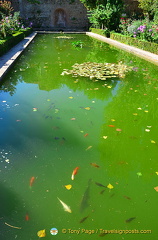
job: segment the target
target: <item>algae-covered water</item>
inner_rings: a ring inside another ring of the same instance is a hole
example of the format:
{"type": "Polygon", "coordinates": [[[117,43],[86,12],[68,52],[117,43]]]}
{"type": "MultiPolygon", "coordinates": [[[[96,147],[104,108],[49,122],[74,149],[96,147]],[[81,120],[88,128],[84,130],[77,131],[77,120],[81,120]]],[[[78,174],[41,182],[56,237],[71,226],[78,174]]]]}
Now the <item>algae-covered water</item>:
{"type": "Polygon", "coordinates": [[[157,240],[158,232],[157,222],[158,210],[157,204],[158,198],[158,67],[134,56],[117,49],[105,43],[100,42],[85,35],[67,35],[48,34],[44,35],[38,35],[4,79],[0,89],[0,240],[38,240],[41,233],[40,230],[45,230],[46,235],[43,239],[95,240],[102,238],[116,240],[122,239],[129,240],[157,240]],[[132,67],[132,71],[127,73],[124,79],[115,78],[104,81],[95,82],[83,77],[73,77],[69,75],[61,75],[64,69],[71,69],[72,64],[87,62],[100,62],[117,63],[121,61],[127,65],[132,67]],[[75,48],[72,43],[79,40],[83,42],[82,48],[75,48]],[[59,199],[69,206],[72,213],[65,211],[59,199]],[[70,178],[75,167],[79,167],[78,171],[73,180],[70,178]],[[57,235],[51,235],[50,230],[55,227],[58,231],[57,235]],[[74,38],[56,38],[59,36],[65,36],[74,38]],[[72,185],[71,189],[66,189],[65,185],[72,185]]]}

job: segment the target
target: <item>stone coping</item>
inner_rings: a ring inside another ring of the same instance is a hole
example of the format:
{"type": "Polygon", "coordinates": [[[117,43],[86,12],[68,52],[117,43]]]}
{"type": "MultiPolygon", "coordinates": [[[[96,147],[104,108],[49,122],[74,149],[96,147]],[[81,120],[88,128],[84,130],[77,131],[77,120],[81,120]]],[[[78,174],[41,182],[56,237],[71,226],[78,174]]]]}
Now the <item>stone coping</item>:
{"type": "Polygon", "coordinates": [[[4,76],[8,71],[13,64],[26,48],[31,42],[37,34],[38,33],[34,32],[33,33],[26,37],[19,43],[12,48],[5,54],[0,57],[0,82],[4,76]]]}
{"type": "Polygon", "coordinates": [[[147,51],[136,48],[137,47],[130,46],[126,44],[121,43],[117,41],[100,35],[95,33],[90,32],[86,32],[87,35],[97,39],[105,42],[111,45],[113,45],[118,48],[122,49],[135,55],[139,56],[139,57],[144,59],[156,65],[158,65],[158,55],[156,54],[151,53],[147,51]]]}

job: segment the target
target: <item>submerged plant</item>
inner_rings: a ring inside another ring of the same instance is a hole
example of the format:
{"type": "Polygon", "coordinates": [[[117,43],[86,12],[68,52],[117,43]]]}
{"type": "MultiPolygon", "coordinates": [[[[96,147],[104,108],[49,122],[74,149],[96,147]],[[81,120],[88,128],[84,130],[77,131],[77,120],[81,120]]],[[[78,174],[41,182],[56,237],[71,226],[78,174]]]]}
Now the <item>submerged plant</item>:
{"type": "Polygon", "coordinates": [[[72,42],[72,46],[76,48],[82,48],[83,46],[83,42],[80,40],[72,42]]]}

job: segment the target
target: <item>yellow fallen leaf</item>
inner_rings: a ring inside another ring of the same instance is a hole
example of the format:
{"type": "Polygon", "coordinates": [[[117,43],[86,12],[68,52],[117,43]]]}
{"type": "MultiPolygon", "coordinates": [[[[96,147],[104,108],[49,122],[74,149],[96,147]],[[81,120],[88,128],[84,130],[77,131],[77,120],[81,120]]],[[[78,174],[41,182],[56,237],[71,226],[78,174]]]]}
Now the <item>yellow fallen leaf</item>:
{"type": "Polygon", "coordinates": [[[41,230],[37,232],[38,237],[41,237],[39,238],[44,237],[46,236],[46,234],[45,229],[43,230],[41,230]]]}
{"type": "Polygon", "coordinates": [[[112,86],[107,86],[107,88],[112,88],[112,86]]]}
{"type": "Polygon", "coordinates": [[[110,182],[107,186],[107,188],[112,189],[114,188],[112,184],[111,186],[110,182]]]}
{"type": "Polygon", "coordinates": [[[103,139],[107,139],[109,137],[107,136],[103,136],[103,139]]]}
{"type": "Polygon", "coordinates": [[[113,119],[111,119],[112,122],[113,120],[113,122],[117,120],[113,119]]]}
{"type": "Polygon", "coordinates": [[[90,107],[86,107],[83,109],[90,110],[90,107]]]}
{"type": "Polygon", "coordinates": [[[73,97],[69,97],[69,99],[73,99],[73,97]]]}
{"type": "Polygon", "coordinates": [[[153,188],[158,192],[158,186],[156,187],[153,188]]]}
{"type": "Polygon", "coordinates": [[[137,113],[133,113],[134,116],[135,114],[135,116],[139,114],[137,113]]]}
{"type": "Polygon", "coordinates": [[[151,143],[157,143],[153,140],[151,140],[151,143]]]}
{"type": "Polygon", "coordinates": [[[143,111],[147,113],[148,113],[148,110],[143,111]]]}
{"type": "Polygon", "coordinates": [[[157,174],[158,176],[158,172],[154,172],[157,174]]]}
{"type": "Polygon", "coordinates": [[[72,185],[68,184],[70,185],[65,185],[65,188],[69,190],[72,188],[72,185]]]}
{"type": "Polygon", "coordinates": [[[92,146],[88,146],[90,147],[87,147],[86,151],[92,148],[92,146]]]}

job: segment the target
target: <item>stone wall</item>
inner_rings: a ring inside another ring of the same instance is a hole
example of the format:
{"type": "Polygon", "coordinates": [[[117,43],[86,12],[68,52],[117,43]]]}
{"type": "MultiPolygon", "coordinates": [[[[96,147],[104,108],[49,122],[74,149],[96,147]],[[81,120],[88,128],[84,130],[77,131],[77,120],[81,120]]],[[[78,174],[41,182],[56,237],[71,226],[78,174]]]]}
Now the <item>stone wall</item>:
{"type": "Polygon", "coordinates": [[[39,0],[40,4],[32,4],[30,3],[26,0],[13,0],[11,1],[13,6],[16,11],[20,11],[21,17],[33,23],[33,27],[42,29],[47,30],[87,30],[88,28],[88,21],[86,8],[84,6],[79,0],[39,0]]]}

